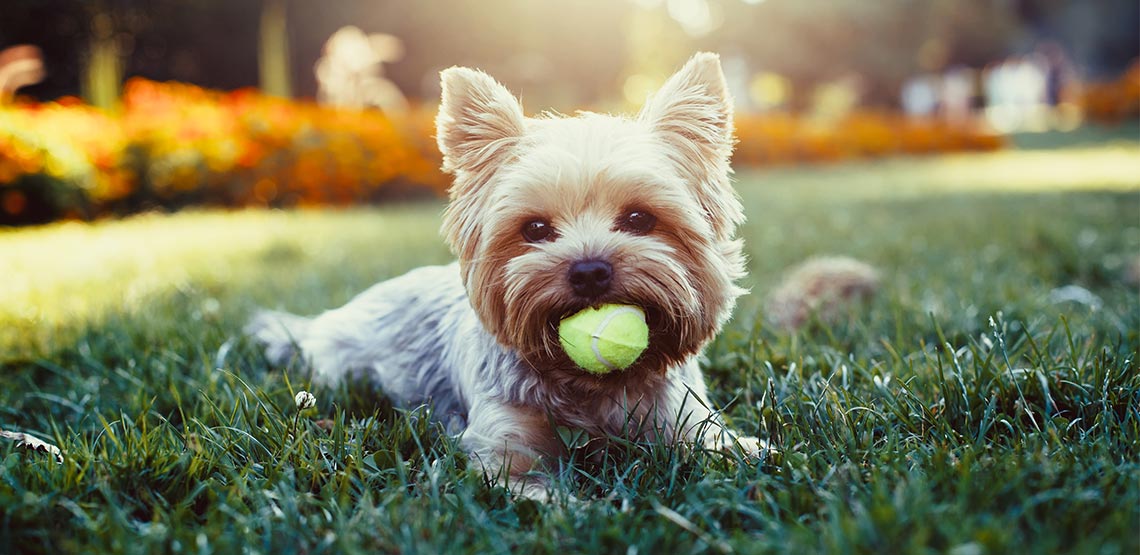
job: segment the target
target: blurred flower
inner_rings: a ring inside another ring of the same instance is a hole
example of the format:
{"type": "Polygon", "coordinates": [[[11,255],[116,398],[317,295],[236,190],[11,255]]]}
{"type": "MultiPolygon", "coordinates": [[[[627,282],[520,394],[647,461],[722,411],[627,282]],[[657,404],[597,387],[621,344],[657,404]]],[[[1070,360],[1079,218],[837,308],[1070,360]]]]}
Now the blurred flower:
{"type": "Polygon", "coordinates": [[[1004,138],[979,125],[966,123],[952,124],[936,118],[908,118],[901,114],[867,110],[853,110],[831,121],[815,121],[789,113],[773,112],[758,114],[739,114],[736,119],[735,131],[739,142],[734,157],[735,164],[765,166],[801,162],[839,161],[844,159],[875,158],[901,154],[928,154],[957,151],[987,151],[1001,148],[1005,143],[1004,138]]]}
{"type": "Polygon", "coordinates": [[[90,216],[128,211],[142,205],[180,207],[189,204],[207,204],[223,206],[345,204],[375,201],[393,184],[421,186],[442,195],[449,182],[439,170],[440,158],[433,137],[434,109],[417,106],[396,118],[374,110],[351,110],[320,107],[308,102],[293,102],[246,90],[222,93],[184,84],[132,79],[125,86],[122,112],[114,115],[67,98],[53,103],[0,105],[0,195],[6,199],[0,221],[14,210],[23,211],[22,196],[3,195],[6,188],[34,188],[48,198],[56,213],[76,212],[90,216]]]}
{"type": "Polygon", "coordinates": [[[53,457],[57,464],[63,464],[63,455],[61,450],[56,446],[43,441],[35,437],[25,433],[11,432],[4,430],[0,430],[0,438],[10,439],[16,442],[18,448],[24,449],[30,451],[44,453],[53,457]]]}
{"type": "Polygon", "coordinates": [[[314,407],[316,404],[316,399],[314,395],[307,391],[299,391],[295,396],[294,400],[297,407],[298,411],[304,411],[314,407]]]}
{"type": "Polygon", "coordinates": [[[1140,59],[1136,59],[1128,70],[1115,81],[1086,84],[1079,100],[1086,115],[1089,119],[1102,123],[1117,124],[1129,118],[1134,118],[1140,115],[1140,59]]]}
{"type": "Polygon", "coordinates": [[[325,44],[324,54],[314,67],[319,86],[318,99],[324,104],[352,108],[362,108],[366,106],[378,106],[387,113],[402,113],[408,109],[408,102],[393,82],[384,77],[383,64],[398,61],[403,57],[404,47],[399,38],[386,34],[366,34],[356,26],[346,26],[336,31],[325,44]]]}

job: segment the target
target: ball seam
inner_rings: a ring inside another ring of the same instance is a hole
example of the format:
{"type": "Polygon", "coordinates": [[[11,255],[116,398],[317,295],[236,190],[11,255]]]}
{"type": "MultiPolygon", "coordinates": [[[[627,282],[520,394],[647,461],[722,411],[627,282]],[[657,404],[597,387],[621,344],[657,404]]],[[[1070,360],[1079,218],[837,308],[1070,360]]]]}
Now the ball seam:
{"type": "Polygon", "coordinates": [[[624,313],[631,312],[637,315],[644,323],[645,319],[645,314],[641,309],[631,306],[625,306],[606,315],[604,319],[595,328],[591,335],[591,347],[597,360],[610,371],[614,371],[618,368],[604,357],[600,351],[599,346],[599,341],[602,331],[617,317],[624,313]]]}

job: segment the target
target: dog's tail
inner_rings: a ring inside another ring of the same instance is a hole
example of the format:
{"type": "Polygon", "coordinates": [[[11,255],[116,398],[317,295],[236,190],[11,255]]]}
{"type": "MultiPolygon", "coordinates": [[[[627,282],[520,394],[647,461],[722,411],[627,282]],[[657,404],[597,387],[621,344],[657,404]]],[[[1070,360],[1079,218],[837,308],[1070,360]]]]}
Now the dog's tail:
{"type": "Polygon", "coordinates": [[[809,259],[791,269],[785,276],[784,280],[769,296],[767,303],[767,317],[773,323],[788,330],[794,330],[806,324],[814,314],[822,322],[833,321],[852,305],[861,300],[867,300],[875,296],[880,286],[881,280],[879,272],[867,263],[846,256],[827,256],[809,259]]]}
{"type": "Polygon", "coordinates": [[[244,333],[264,345],[266,357],[271,364],[282,366],[301,354],[299,345],[308,334],[312,323],[312,319],[278,311],[262,310],[256,313],[244,328],[244,333]]]}

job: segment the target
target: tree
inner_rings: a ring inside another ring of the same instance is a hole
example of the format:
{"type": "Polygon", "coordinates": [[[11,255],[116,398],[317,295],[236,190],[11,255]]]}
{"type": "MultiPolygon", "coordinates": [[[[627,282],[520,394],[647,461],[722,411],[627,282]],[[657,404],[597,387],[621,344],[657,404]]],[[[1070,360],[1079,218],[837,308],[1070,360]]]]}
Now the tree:
{"type": "Polygon", "coordinates": [[[259,32],[259,69],[261,90],[267,94],[286,98],[292,96],[292,90],[289,49],[289,40],[287,24],[287,13],[285,0],[263,0],[259,32]]]}

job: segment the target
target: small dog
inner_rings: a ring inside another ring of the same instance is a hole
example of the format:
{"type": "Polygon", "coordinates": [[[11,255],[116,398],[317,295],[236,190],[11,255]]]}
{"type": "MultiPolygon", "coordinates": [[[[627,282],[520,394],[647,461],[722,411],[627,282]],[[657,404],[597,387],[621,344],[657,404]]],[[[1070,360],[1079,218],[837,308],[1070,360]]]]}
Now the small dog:
{"type": "Polygon", "coordinates": [[[545,462],[566,454],[554,426],[569,426],[602,436],[638,432],[638,437],[760,454],[762,441],[730,432],[710,408],[697,356],[727,320],[741,290],[734,282],[745,274],[741,243],[734,232],[745,216],[729,180],[733,133],[732,104],[717,55],[700,52],[662,86],[635,119],[581,112],[577,117],[524,117],[519,101],[499,83],[481,71],[455,67],[442,72],[442,101],[436,122],[444,170],[455,175],[441,229],[459,261],[446,266],[425,267],[376,285],[343,306],[310,319],[277,312],[258,313],[246,331],[265,345],[269,361],[282,365],[298,354],[309,364],[317,381],[332,382],[351,374],[370,375],[398,406],[431,403],[437,418],[462,424],[460,442],[489,476],[527,498],[547,499],[549,482],[545,462]],[[597,376],[577,368],[559,346],[558,325],[563,317],[603,302],[642,306],[650,329],[649,347],[628,370],[597,376]]]}

